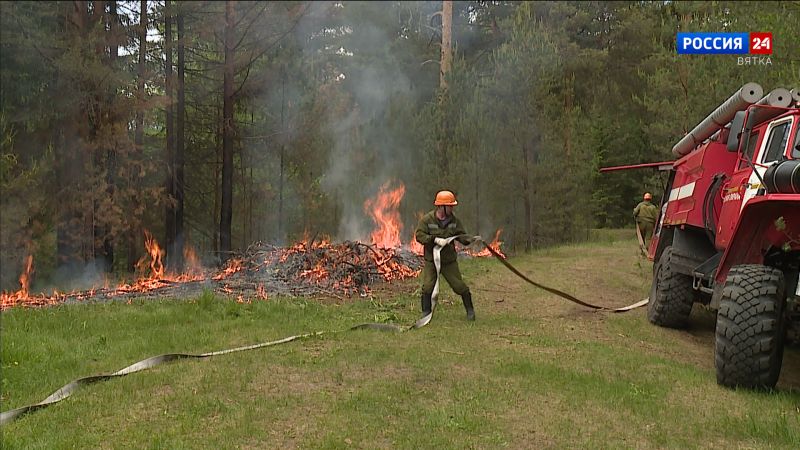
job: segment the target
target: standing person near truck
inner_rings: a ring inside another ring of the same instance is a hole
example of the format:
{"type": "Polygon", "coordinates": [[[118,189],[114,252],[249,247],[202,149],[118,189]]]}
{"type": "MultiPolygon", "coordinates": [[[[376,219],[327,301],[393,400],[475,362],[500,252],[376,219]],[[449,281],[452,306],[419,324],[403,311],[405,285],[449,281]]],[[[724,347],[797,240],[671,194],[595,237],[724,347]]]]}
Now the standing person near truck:
{"type": "Polygon", "coordinates": [[[443,246],[440,254],[441,260],[441,274],[451,287],[455,293],[461,296],[468,320],[475,320],[475,315],[470,290],[463,280],[459,269],[454,242],[446,243],[446,239],[455,236],[460,236],[455,239],[464,245],[468,245],[478,240],[480,236],[472,237],[465,236],[465,231],[461,221],[453,213],[453,209],[457,204],[456,196],[450,191],[444,190],[437,193],[434,204],[435,209],[427,213],[420,219],[415,232],[415,239],[424,246],[424,254],[425,264],[421,273],[423,278],[422,293],[422,313],[423,317],[432,312],[432,294],[437,277],[436,268],[434,264],[433,253],[434,246],[443,246]]]}
{"type": "Polygon", "coordinates": [[[638,204],[633,211],[633,214],[638,228],[644,241],[645,246],[649,245],[649,241],[652,236],[653,232],[658,216],[658,208],[651,203],[652,196],[649,192],[645,192],[643,197],[643,201],[638,204]]]}

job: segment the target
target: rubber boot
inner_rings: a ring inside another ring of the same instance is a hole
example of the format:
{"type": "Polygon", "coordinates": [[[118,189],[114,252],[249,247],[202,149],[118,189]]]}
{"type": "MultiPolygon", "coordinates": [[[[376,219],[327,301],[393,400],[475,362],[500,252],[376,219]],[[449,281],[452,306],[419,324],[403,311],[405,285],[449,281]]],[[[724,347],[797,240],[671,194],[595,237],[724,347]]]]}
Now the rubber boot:
{"type": "Polygon", "coordinates": [[[421,297],[422,313],[422,318],[430,314],[432,310],[432,298],[431,294],[427,294],[423,293],[421,297]]]}
{"type": "Polygon", "coordinates": [[[471,321],[475,321],[475,315],[472,301],[471,292],[467,291],[466,293],[461,296],[466,312],[466,316],[467,320],[471,321]]]}

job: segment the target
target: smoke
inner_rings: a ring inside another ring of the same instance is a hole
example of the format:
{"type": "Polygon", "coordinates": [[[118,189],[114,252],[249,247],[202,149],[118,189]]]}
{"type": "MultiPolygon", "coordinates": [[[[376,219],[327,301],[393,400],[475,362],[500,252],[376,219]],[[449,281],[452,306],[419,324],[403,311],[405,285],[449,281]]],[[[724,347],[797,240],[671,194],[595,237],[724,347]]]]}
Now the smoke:
{"type": "Polygon", "coordinates": [[[410,167],[407,129],[398,129],[392,125],[392,106],[406,102],[413,97],[411,78],[407,71],[408,67],[390,51],[397,40],[396,28],[380,25],[395,20],[391,8],[376,8],[361,4],[349,4],[341,9],[344,15],[351,15],[345,22],[357,24],[353,29],[345,32],[347,47],[342,46],[337,52],[341,74],[338,78],[338,88],[349,104],[349,111],[344,115],[338,110],[329,110],[326,129],[332,140],[328,161],[322,180],[322,188],[334,196],[333,200],[339,202],[341,210],[337,236],[346,239],[366,239],[373,226],[364,210],[364,202],[377,193],[380,186],[390,181],[396,184],[403,182],[404,169],[410,167]]]}
{"type": "Polygon", "coordinates": [[[56,268],[51,277],[36,284],[36,288],[31,292],[43,292],[51,294],[54,289],[58,289],[61,292],[79,291],[102,287],[109,282],[104,271],[104,262],[101,260],[95,260],[85,263],[74,263],[62,265],[56,268]]]}
{"type": "MultiPolygon", "coordinates": [[[[283,72],[274,74],[268,86],[265,100],[274,129],[263,134],[281,136],[268,140],[270,157],[258,162],[271,174],[277,173],[275,145],[286,145],[288,158],[284,183],[283,232],[276,235],[278,241],[304,230],[329,234],[338,239],[367,240],[375,226],[363,206],[366,200],[374,197],[386,182],[390,190],[405,184],[407,194],[401,204],[401,217],[406,226],[416,222],[415,214],[428,208],[431,198],[430,187],[418,182],[425,177],[424,145],[433,121],[421,119],[420,112],[434,102],[438,85],[438,34],[428,26],[428,17],[441,6],[436,2],[313,2],[295,28],[293,41],[283,50],[283,72]],[[423,121],[424,132],[415,125],[423,121]]],[[[277,198],[271,195],[268,222],[275,222],[277,198]]],[[[246,142],[256,154],[261,141],[246,142]]],[[[403,229],[403,240],[410,238],[410,230],[403,229]]],[[[270,191],[277,194],[276,182],[270,191]]]]}

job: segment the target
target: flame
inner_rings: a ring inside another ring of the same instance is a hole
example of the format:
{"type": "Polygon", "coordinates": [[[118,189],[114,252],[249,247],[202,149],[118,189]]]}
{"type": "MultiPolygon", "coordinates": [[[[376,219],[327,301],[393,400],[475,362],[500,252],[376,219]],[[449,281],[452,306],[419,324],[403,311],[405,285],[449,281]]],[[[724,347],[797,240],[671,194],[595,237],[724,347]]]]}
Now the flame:
{"type": "Polygon", "coordinates": [[[47,297],[37,298],[32,298],[29,293],[31,278],[34,272],[33,259],[33,255],[29,255],[25,258],[25,262],[23,271],[19,277],[20,288],[18,291],[9,293],[5,292],[0,293],[0,309],[4,309],[19,303],[28,301],[32,303],[38,303],[43,304],[47,303],[47,297]]]}
{"type": "Polygon", "coordinates": [[[145,240],[144,244],[147,253],[137,262],[136,267],[137,271],[142,272],[146,269],[148,256],[150,260],[149,265],[151,274],[151,278],[160,279],[164,277],[164,267],[162,261],[162,259],[165,253],[161,248],[158,243],[149,231],[144,230],[145,240]]]}
{"type": "MultiPolygon", "coordinates": [[[[377,226],[371,234],[372,247],[355,241],[332,245],[328,237],[310,241],[307,232],[304,240],[284,249],[275,249],[266,256],[260,265],[248,260],[247,266],[242,258],[231,258],[222,269],[213,274],[204,270],[194,249],[188,245],[184,247],[185,271],[180,274],[170,273],[164,265],[166,253],[149,231],[144,231],[146,253],[136,265],[137,278],[129,283],[123,282],[111,287],[107,278],[101,284],[88,290],[65,293],[54,291],[51,295],[44,294],[30,295],[29,288],[33,267],[32,255],[26,259],[25,269],[20,276],[20,290],[13,293],[0,293],[0,310],[19,305],[28,306],[41,306],[71,300],[82,300],[95,296],[110,298],[117,296],[144,293],[183,282],[204,280],[209,277],[218,282],[246,269],[250,272],[257,271],[259,267],[277,263],[287,265],[290,274],[298,280],[321,287],[333,294],[340,293],[347,295],[358,293],[363,296],[369,293],[368,284],[378,279],[389,282],[417,276],[420,271],[409,266],[408,254],[402,253],[400,236],[403,228],[399,212],[399,205],[405,194],[405,186],[401,183],[391,190],[388,182],[380,188],[376,197],[365,202],[364,207],[377,226]]],[[[412,238],[408,246],[414,253],[421,254],[424,248],[412,238]]],[[[264,285],[258,284],[255,298],[269,299],[264,285]]],[[[229,294],[238,295],[226,284],[219,290],[229,294]]],[[[240,302],[250,302],[240,295],[236,299],[240,302]]]]}
{"type": "Polygon", "coordinates": [[[184,260],[184,266],[187,273],[195,274],[202,273],[203,269],[199,259],[193,247],[187,244],[183,248],[184,260]]]}
{"type": "Polygon", "coordinates": [[[256,291],[256,295],[263,300],[268,300],[268,295],[263,285],[264,284],[258,284],[256,291]]]}
{"type": "MultiPolygon", "coordinates": [[[[490,247],[503,257],[505,258],[506,256],[501,250],[502,241],[498,240],[502,232],[502,228],[499,228],[496,232],[495,236],[492,242],[488,244],[490,247]]],[[[488,249],[484,248],[480,252],[476,252],[471,250],[467,250],[468,254],[474,257],[489,257],[493,256],[491,252],[488,249]]]]}
{"type": "Polygon", "coordinates": [[[329,273],[325,267],[325,259],[321,258],[317,262],[315,266],[311,269],[304,270],[300,273],[300,277],[309,278],[313,280],[321,280],[329,278],[329,273]]]}
{"type": "Polygon", "coordinates": [[[412,235],[412,238],[408,245],[409,249],[409,250],[418,255],[423,255],[424,253],[424,246],[418,242],[416,241],[415,236],[412,235]]]}
{"type": "MultiPolygon", "coordinates": [[[[110,287],[108,277],[104,278],[101,286],[95,286],[83,291],[74,291],[66,293],[55,290],[50,295],[43,293],[33,294],[29,292],[31,276],[34,272],[32,255],[26,258],[25,268],[19,278],[21,287],[19,291],[11,293],[0,292],[0,310],[19,305],[26,306],[43,306],[65,301],[69,299],[82,300],[99,295],[110,299],[115,296],[133,293],[143,293],[167,286],[172,283],[205,280],[205,274],[193,249],[187,246],[184,252],[188,269],[183,274],[166,273],[163,263],[165,252],[149,231],[145,231],[145,247],[147,254],[136,263],[136,271],[140,274],[138,279],[130,283],[122,282],[114,287],[110,287]]],[[[218,280],[231,275],[242,268],[241,260],[234,260],[220,273],[214,278],[218,280]]]]}
{"type": "Polygon", "coordinates": [[[395,251],[391,249],[384,249],[380,259],[376,258],[378,273],[382,275],[385,281],[390,282],[388,281],[400,280],[417,276],[419,271],[413,269],[406,265],[399,262],[395,259],[395,251]]]}
{"type": "Polygon", "coordinates": [[[379,192],[375,198],[367,200],[364,204],[364,209],[371,217],[377,228],[372,232],[371,237],[372,242],[375,246],[383,248],[397,248],[401,246],[400,236],[403,226],[398,209],[400,202],[404,196],[405,192],[405,187],[401,182],[398,188],[388,191],[390,182],[386,182],[380,189],[379,192]]]}
{"type": "MultiPolygon", "coordinates": [[[[424,255],[424,246],[417,241],[415,236],[416,232],[413,229],[411,236],[408,246],[409,250],[418,255],[424,255]]],[[[419,222],[424,214],[423,212],[417,212],[416,217],[419,222]]]]}
{"type": "Polygon", "coordinates": [[[31,277],[34,272],[33,267],[33,255],[27,255],[26,259],[24,272],[20,275],[19,280],[21,287],[19,293],[24,296],[28,295],[30,285],[31,277]]]}
{"type": "Polygon", "coordinates": [[[365,285],[376,276],[387,282],[416,276],[420,272],[410,267],[397,258],[398,249],[375,246],[369,246],[356,242],[346,242],[339,244],[332,244],[327,240],[311,243],[304,241],[298,242],[291,247],[278,252],[278,255],[274,257],[277,262],[292,267],[299,267],[295,276],[299,281],[331,289],[335,292],[350,295],[356,293],[365,295],[370,291],[365,285]]]}
{"type": "Polygon", "coordinates": [[[231,258],[226,264],[225,268],[219,273],[213,277],[213,280],[221,280],[230,276],[239,271],[243,269],[243,260],[239,258],[231,258]]]}

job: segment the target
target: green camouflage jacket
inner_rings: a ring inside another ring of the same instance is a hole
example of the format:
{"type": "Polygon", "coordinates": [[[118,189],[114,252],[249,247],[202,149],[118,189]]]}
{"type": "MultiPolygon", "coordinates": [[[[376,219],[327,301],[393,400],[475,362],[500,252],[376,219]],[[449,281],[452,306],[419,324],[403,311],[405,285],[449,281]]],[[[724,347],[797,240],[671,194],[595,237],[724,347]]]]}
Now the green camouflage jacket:
{"type": "MultiPolygon", "coordinates": [[[[462,222],[454,215],[450,215],[450,220],[443,228],[435,215],[435,209],[424,215],[418,223],[415,233],[415,237],[418,242],[424,246],[424,256],[426,261],[433,261],[433,257],[434,239],[438,237],[442,238],[446,238],[459,235],[464,235],[465,231],[462,222]]],[[[457,257],[454,241],[441,250],[441,263],[446,264],[455,261],[457,257]]],[[[456,239],[461,243],[469,246],[470,240],[468,236],[456,239]]]]}
{"type": "Polygon", "coordinates": [[[635,219],[648,222],[655,223],[658,217],[658,208],[649,201],[641,201],[636,207],[633,212],[635,219]]]}

